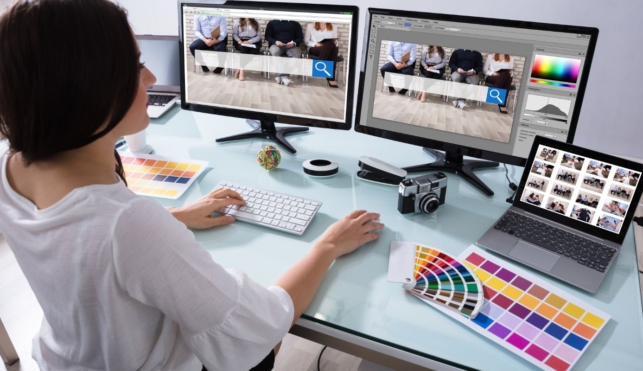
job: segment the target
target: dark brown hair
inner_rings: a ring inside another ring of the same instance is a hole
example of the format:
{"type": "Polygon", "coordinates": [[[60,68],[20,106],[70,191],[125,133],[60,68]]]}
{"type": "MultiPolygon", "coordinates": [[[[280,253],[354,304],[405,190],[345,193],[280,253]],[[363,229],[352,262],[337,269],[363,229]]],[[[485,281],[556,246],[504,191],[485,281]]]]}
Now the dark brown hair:
{"type": "MultiPolygon", "coordinates": [[[[444,49],[440,46],[435,46],[436,49],[441,58],[445,59],[444,58],[445,54],[444,49]]],[[[429,56],[430,56],[432,52],[434,47],[433,45],[429,45],[428,52],[429,56]]]]}
{"type": "Polygon", "coordinates": [[[247,23],[249,23],[254,30],[257,31],[259,30],[259,25],[257,21],[253,18],[248,18],[248,22],[246,22],[245,19],[247,18],[240,18],[240,27],[242,31],[246,31],[245,30],[247,23]]]}
{"type": "MultiPolygon", "coordinates": [[[[333,26],[332,23],[325,23],[325,28],[327,31],[331,31],[333,30],[333,26]]],[[[317,31],[321,30],[321,23],[323,22],[315,22],[314,27],[317,31]]]]}
{"type": "MultiPolygon", "coordinates": [[[[506,54],[504,54],[504,61],[506,62],[510,62],[511,58],[510,55],[506,54]]],[[[499,53],[495,53],[494,58],[495,61],[500,61],[499,53]]]]}
{"type": "MultiPolygon", "coordinates": [[[[124,9],[107,0],[18,0],[0,18],[0,134],[8,139],[11,153],[20,153],[26,164],[48,159],[59,153],[83,147],[102,137],[114,128],[124,117],[133,103],[138,89],[140,68],[138,49],[124,9]],[[106,123],[106,128],[98,131],[106,123]]],[[[125,181],[120,158],[115,150],[116,172],[125,181]]]]}

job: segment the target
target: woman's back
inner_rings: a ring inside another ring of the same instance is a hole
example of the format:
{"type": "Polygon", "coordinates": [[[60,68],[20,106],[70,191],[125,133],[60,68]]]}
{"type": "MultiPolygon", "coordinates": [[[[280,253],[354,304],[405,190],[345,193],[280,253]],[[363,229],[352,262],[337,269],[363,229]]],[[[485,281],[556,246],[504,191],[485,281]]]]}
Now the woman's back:
{"type": "MultiPolygon", "coordinates": [[[[34,340],[33,355],[40,364],[76,369],[80,365],[95,368],[124,369],[137,368],[143,365],[158,343],[157,334],[135,329],[162,329],[163,313],[132,298],[121,286],[118,280],[113,247],[115,227],[121,212],[135,203],[137,198],[121,183],[110,185],[95,185],[74,190],[55,205],[40,211],[31,202],[14,191],[6,180],[6,154],[1,157],[2,185],[0,189],[0,226],[44,312],[44,319],[40,333],[34,340]],[[65,363],[70,359],[76,360],[73,364],[65,363]],[[118,338],[127,333],[127,339],[118,338]],[[132,331],[123,332],[128,326],[132,331]]],[[[171,346],[180,334],[174,329],[173,334],[164,334],[164,347],[171,346]]],[[[185,365],[191,359],[176,359],[176,366],[185,365]]],[[[192,360],[200,363],[193,355],[192,360]]]]}

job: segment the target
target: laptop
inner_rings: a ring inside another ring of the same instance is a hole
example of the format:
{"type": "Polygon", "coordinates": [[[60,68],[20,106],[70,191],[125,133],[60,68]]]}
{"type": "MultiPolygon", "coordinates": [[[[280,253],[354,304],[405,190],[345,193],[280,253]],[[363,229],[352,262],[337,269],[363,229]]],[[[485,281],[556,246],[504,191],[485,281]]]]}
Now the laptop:
{"type": "Polygon", "coordinates": [[[148,88],[148,115],[152,118],[158,118],[171,108],[180,100],[180,65],[179,40],[177,36],[136,35],[141,53],[141,60],[145,65],[156,77],[156,84],[148,88]]]}
{"type": "Polygon", "coordinates": [[[502,217],[477,241],[477,245],[517,261],[584,290],[595,293],[616,259],[633,218],[643,189],[641,177],[643,165],[638,163],[539,136],[535,140],[523,175],[512,205],[502,217]]]}

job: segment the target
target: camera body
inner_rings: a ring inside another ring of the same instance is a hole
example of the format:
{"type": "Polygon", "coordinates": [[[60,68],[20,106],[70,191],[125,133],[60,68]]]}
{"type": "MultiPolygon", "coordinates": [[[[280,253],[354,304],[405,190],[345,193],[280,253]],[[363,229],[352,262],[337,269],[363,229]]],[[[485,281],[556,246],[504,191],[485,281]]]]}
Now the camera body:
{"type": "Polygon", "coordinates": [[[418,213],[424,213],[429,214],[434,212],[441,205],[445,203],[447,184],[447,176],[439,171],[438,173],[430,174],[415,178],[403,180],[399,185],[398,206],[398,210],[401,214],[418,213]]]}

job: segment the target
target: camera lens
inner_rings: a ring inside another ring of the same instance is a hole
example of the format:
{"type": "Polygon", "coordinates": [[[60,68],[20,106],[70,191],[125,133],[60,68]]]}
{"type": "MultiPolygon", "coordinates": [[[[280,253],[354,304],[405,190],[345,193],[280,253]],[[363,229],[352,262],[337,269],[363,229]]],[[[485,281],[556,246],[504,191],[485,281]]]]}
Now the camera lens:
{"type": "Polygon", "coordinates": [[[439,205],[439,200],[436,194],[434,193],[428,193],[421,198],[419,203],[419,207],[422,212],[428,214],[432,213],[438,209],[439,205]]]}

